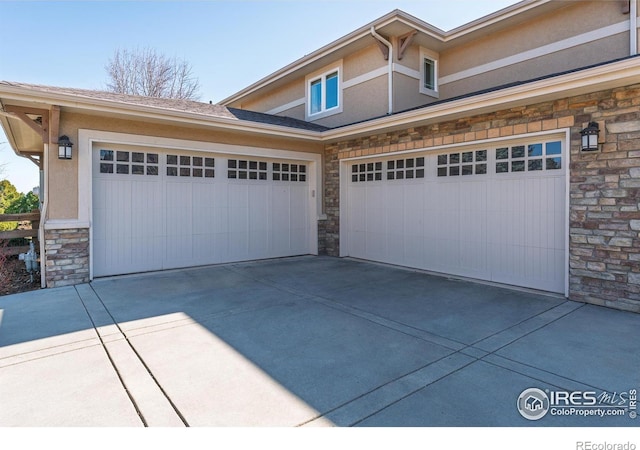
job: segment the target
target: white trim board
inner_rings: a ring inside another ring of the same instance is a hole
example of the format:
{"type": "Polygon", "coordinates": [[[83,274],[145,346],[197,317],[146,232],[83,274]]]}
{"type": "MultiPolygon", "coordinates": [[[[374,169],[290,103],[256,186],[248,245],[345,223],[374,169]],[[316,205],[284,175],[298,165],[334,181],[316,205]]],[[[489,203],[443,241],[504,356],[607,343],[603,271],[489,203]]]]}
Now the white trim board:
{"type": "Polygon", "coordinates": [[[565,39],[510,56],[442,77],[438,80],[440,85],[453,82],[512,65],[584,44],[629,31],[630,28],[629,21],[625,21],[565,39]]]}
{"type": "Polygon", "coordinates": [[[386,76],[388,73],[388,67],[386,66],[381,67],[343,82],[343,88],[346,89],[382,76],[386,76]]]}
{"type": "Polygon", "coordinates": [[[406,66],[398,63],[394,63],[393,66],[393,71],[395,72],[417,80],[421,80],[421,75],[419,70],[416,70],[406,66]]]}
{"type": "Polygon", "coordinates": [[[305,105],[306,99],[303,97],[272,109],[265,112],[267,114],[275,115],[294,108],[305,105]]]}
{"type": "Polygon", "coordinates": [[[54,220],[47,220],[44,224],[44,230],[56,230],[79,229],[90,228],[90,221],[85,221],[70,219],[56,219],[54,220]]]}

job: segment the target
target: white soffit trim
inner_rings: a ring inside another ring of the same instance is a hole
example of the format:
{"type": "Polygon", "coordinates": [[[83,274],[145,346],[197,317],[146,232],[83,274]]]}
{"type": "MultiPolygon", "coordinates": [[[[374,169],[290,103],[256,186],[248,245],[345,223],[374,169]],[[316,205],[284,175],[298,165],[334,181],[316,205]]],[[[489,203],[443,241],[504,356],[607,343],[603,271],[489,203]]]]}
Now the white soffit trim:
{"type": "Polygon", "coordinates": [[[625,21],[575,36],[507,57],[439,78],[440,85],[457,81],[487,72],[498,69],[550,54],[618,34],[629,31],[629,21],[625,21]]]}

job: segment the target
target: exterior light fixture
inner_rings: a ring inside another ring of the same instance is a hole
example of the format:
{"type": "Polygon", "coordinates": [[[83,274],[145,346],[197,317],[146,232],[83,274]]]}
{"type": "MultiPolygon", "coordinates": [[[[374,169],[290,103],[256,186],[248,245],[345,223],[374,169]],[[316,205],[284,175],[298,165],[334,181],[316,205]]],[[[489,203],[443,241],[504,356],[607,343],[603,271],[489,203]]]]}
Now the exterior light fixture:
{"type": "Polygon", "coordinates": [[[582,151],[598,151],[598,146],[599,133],[600,131],[599,126],[597,122],[590,122],[586,128],[581,131],[581,143],[582,151]]]}
{"type": "Polygon", "coordinates": [[[73,145],[67,135],[59,136],[58,143],[58,159],[72,159],[72,147],[73,145]]]}

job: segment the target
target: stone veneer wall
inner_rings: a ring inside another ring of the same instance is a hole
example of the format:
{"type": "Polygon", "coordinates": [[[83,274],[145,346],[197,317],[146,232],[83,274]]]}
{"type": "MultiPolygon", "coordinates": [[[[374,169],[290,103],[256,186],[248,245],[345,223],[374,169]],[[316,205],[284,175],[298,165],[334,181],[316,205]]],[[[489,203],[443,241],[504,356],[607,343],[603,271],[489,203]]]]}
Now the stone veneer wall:
{"type": "Polygon", "coordinates": [[[81,229],[45,230],[45,254],[46,256],[45,275],[47,287],[56,287],[89,282],[89,229],[83,228],[81,229]]]}
{"type": "Polygon", "coordinates": [[[570,259],[570,298],[579,301],[640,312],[640,83],[632,86],[603,91],[552,101],[502,110],[492,113],[350,140],[328,145],[325,149],[325,174],[324,211],[329,218],[320,224],[320,247],[325,254],[339,256],[339,161],[344,158],[390,153],[405,150],[420,149],[563,128],[571,128],[570,207],[570,229],[569,233],[570,259]],[[586,153],[580,151],[580,131],[589,121],[598,121],[606,127],[600,134],[606,141],[598,152],[586,153]]]}

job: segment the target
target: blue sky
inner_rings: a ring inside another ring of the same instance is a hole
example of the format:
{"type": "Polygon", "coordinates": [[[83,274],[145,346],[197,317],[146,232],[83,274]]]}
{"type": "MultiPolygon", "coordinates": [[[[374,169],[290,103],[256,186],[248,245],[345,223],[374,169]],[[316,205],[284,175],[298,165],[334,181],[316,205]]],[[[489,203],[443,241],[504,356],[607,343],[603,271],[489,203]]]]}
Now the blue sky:
{"type": "MultiPolygon", "coordinates": [[[[117,48],[128,49],[150,47],[168,56],[175,56],[189,61],[201,85],[201,100],[217,102],[299,58],[398,8],[444,30],[448,30],[515,3],[515,0],[376,0],[272,1],[213,0],[209,1],[6,1],[0,1],[0,80],[92,89],[103,89],[106,84],[105,65],[117,48]]],[[[7,178],[23,193],[38,184],[37,166],[27,160],[15,156],[6,141],[5,133],[0,129],[0,164],[4,165],[0,179],[7,178]]]]}

